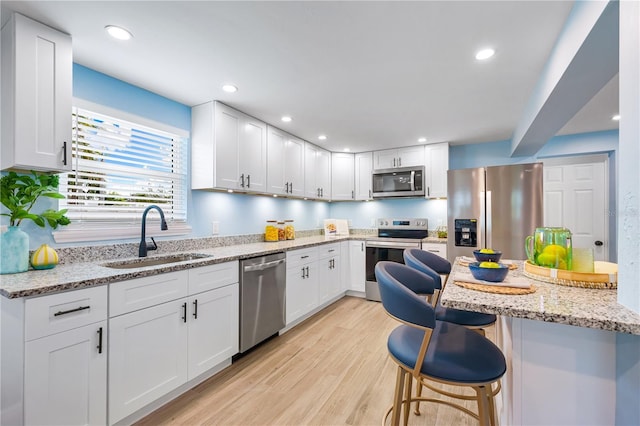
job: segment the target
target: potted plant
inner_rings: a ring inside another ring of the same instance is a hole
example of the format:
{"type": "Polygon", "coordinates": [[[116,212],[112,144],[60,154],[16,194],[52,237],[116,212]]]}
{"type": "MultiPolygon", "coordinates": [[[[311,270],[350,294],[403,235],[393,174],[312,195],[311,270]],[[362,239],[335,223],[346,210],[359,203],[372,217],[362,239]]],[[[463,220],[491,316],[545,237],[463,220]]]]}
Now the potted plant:
{"type": "Polygon", "coordinates": [[[60,225],[66,225],[70,223],[69,219],[65,216],[67,209],[59,210],[47,209],[39,213],[32,213],[31,210],[40,197],[60,199],[65,197],[58,192],[59,176],[55,175],[40,174],[33,172],[29,175],[21,175],[14,172],[10,172],[0,179],[0,202],[9,211],[0,215],[9,217],[9,228],[0,238],[0,274],[23,272],[28,269],[29,261],[29,244],[28,235],[18,227],[23,220],[28,219],[33,221],[37,226],[42,227],[48,225],[55,229],[60,225]]]}

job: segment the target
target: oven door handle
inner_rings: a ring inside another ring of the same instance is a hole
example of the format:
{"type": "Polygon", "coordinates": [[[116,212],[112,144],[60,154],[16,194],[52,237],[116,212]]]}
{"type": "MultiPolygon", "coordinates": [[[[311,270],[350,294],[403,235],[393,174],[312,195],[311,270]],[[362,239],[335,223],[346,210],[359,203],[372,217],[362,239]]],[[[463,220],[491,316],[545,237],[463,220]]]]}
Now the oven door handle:
{"type": "Polygon", "coordinates": [[[373,241],[366,241],[366,247],[392,248],[421,248],[421,243],[417,242],[416,243],[404,242],[395,242],[373,241]]]}

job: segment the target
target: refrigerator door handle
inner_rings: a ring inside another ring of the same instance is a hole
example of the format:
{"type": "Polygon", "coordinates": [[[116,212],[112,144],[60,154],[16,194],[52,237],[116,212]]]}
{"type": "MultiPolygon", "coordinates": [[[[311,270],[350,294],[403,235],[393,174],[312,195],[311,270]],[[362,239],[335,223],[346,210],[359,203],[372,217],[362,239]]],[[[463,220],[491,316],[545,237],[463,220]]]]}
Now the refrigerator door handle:
{"type": "Polygon", "coordinates": [[[486,198],[486,211],[485,215],[486,227],[485,226],[486,232],[486,244],[486,248],[493,248],[492,241],[492,208],[491,191],[487,190],[485,194],[486,198]]]}
{"type": "Polygon", "coordinates": [[[477,237],[477,248],[481,249],[485,247],[484,243],[486,234],[486,202],[485,204],[486,196],[486,191],[481,191],[480,194],[480,216],[478,220],[477,237]]]}
{"type": "Polygon", "coordinates": [[[414,192],[415,190],[415,171],[412,170],[411,173],[410,184],[411,192],[414,192]]]}

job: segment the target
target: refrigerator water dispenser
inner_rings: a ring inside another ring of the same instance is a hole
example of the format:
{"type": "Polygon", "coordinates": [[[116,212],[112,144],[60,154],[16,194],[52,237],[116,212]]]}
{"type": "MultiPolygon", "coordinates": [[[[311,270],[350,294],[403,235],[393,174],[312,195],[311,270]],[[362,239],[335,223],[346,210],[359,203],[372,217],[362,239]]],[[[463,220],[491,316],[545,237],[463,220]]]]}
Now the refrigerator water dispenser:
{"type": "Polygon", "coordinates": [[[454,219],[455,231],[455,246],[466,247],[477,247],[477,219],[454,219]]]}

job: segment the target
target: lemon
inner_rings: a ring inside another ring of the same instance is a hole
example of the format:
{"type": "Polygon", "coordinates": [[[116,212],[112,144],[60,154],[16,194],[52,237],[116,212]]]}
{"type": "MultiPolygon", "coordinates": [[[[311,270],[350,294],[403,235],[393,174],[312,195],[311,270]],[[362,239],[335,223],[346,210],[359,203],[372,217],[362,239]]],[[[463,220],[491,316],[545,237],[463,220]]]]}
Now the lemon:
{"type": "Polygon", "coordinates": [[[485,262],[481,262],[478,266],[482,268],[500,268],[500,266],[498,263],[494,262],[484,261],[485,262]]]}
{"type": "Polygon", "coordinates": [[[546,253],[543,251],[537,258],[537,264],[540,266],[559,269],[567,269],[567,265],[565,260],[553,253],[546,253]]]}
{"type": "Polygon", "coordinates": [[[484,248],[479,250],[480,253],[491,254],[495,253],[496,252],[492,249],[488,248],[484,248]]]}
{"type": "Polygon", "coordinates": [[[551,245],[549,245],[544,248],[542,252],[542,253],[552,255],[557,258],[566,259],[566,256],[567,252],[565,248],[565,247],[555,244],[551,245]]]}

